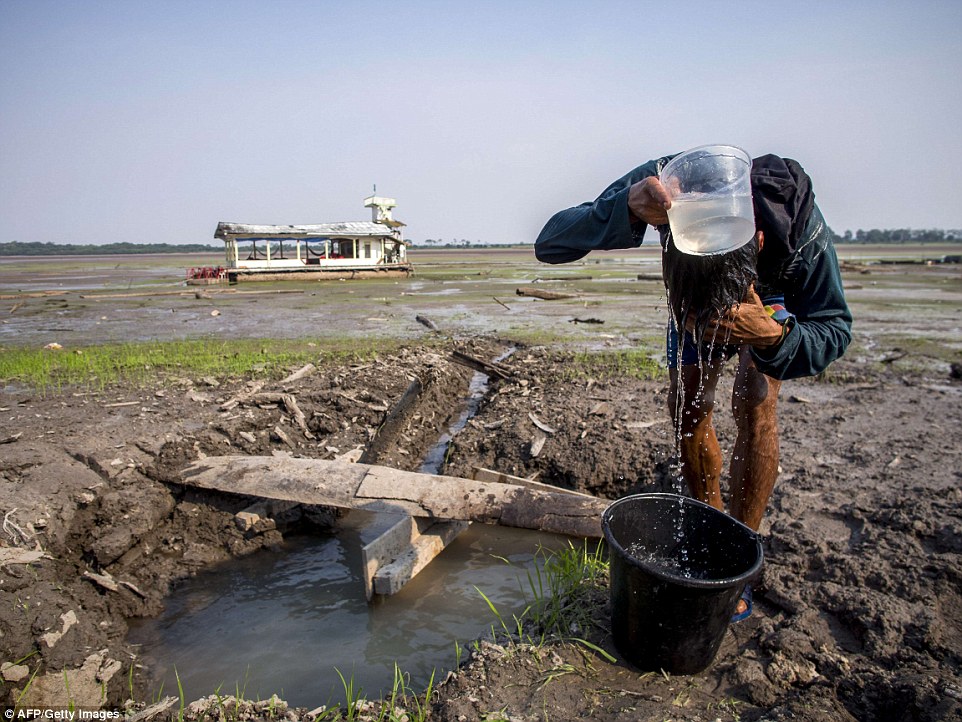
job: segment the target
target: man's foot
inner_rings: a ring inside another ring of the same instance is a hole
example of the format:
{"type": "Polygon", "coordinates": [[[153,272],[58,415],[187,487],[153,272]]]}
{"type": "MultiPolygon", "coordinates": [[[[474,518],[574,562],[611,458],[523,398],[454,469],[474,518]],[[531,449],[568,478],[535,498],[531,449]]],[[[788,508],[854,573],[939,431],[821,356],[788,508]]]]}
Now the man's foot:
{"type": "Polygon", "coordinates": [[[735,611],[730,621],[731,623],[735,623],[743,621],[749,617],[753,611],[752,590],[750,585],[746,585],[742,593],[735,611]]]}

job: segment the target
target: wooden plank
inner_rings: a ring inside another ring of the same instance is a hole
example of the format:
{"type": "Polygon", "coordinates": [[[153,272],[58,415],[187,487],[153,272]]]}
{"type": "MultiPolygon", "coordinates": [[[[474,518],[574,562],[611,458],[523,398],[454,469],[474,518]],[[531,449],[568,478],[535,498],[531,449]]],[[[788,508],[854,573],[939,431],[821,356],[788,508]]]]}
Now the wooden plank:
{"type": "Polygon", "coordinates": [[[406,550],[389,563],[379,568],[373,575],[371,582],[375,593],[382,595],[390,595],[396,593],[429,563],[452,541],[469,526],[469,522],[457,521],[439,521],[434,523],[413,541],[406,550]]]}
{"type": "Polygon", "coordinates": [[[594,277],[590,275],[568,275],[566,276],[542,277],[538,277],[534,280],[541,282],[548,281],[564,281],[587,280],[594,280],[594,277]]]}
{"type": "Polygon", "coordinates": [[[395,594],[445,548],[459,534],[469,526],[469,522],[451,521],[435,521],[424,518],[405,516],[361,549],[366,598],[370,601],[374,594],[395,594]]]}
{"type": "Polygon", "coordinates": [[[34,298],[43,298],[68,295],[68,291],[61,291],[46,291],[19,293],[7,294],[0,294],[0,300],[14,300],[34,298]]]}
{"type": "Polygon", "coordinates": [[[590,494],[547,484],[533,480],[504,473],[480,467],[473,467],[471,479],[482,481],[517,485],[532,489],[544,491],[561,493],[590,498],[597,498],[590,494]]]}
{"type": "Polygon", "coordinates": [[[226,492],[323,505],[407,514],[411,516],[479,522],[534,529],[580,537],[597,538],[601,536],[601,516],[609,501],[554,491],[537,490],[514,485],[416,473],[379,466],[313,459],[277,457],[225,456],[206,458],[193,463],[182,473],[181,484],[226,492]]]}
{"type": "Polygon", "coordinates": [[[319,460],[288,457],[240,456],[224,456],[199,459],[183,472],[182,481],[185,485],[213,489],[230,493],[304,503],[345,508],[360,508],[354,503],[355,493],[368,471],[364,465],[334,461],[324,462],[319,460]]]}
{"type": "Polygon", "coordinates": [[[379,536],[361,548],[363,575],[366,598],[370,601],[374,593],[373,579],[378,570],[392,562],[407,550],[420,533],[418,526],[419,521],[426,528],[430,521],[408,516],[404,516],[379,536]]]}
{"type": "Polygon", "coordinates": [[[497,523],[505,506],[512,504],[516,494],[523,491],[522,487],[460,479],[451,483],[447,481],[455,477],[404,472],[388,467],[371,466],[357,490],[356,498],[365,508],[376,511],[401,511],[412,515],[433,518],[467,520],[493,524],[497,523]]]}

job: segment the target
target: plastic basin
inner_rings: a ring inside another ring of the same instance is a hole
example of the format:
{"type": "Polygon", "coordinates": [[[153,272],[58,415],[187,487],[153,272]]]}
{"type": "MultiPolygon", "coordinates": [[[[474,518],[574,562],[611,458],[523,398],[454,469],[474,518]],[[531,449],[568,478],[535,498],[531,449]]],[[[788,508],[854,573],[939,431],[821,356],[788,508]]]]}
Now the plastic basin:
{"type": "Polygon", "coordinates": [[[751,191],[751,157],[742,149],[734,146],[710,145],[695,148],[675,156],[663,169],[659,178],[671,197],[672,204],[668,212],[669,223],[676,249],[694,255],[711,255],[729,252],[746,244],[756,234],[751,191]]]}

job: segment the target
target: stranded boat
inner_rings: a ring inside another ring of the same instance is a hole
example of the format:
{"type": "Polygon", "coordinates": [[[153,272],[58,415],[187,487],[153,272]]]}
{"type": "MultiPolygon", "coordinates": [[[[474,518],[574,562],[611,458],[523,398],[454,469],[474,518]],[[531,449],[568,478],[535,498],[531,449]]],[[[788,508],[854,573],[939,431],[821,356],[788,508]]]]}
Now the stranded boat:
{"type": "Polygon", "coordinates": [[[187,283],[209,283],[211,274],[234,283],[239,281],[293,279],[337,279],[412,275],[412,267],[407,258],[407,244],[402,240],[400,228],[406,225],[392,218],[392,210],[396,205],[395,199],[372,195],[364,200],[364,207],[372,209],[372,222],[347,222],[307,225],[255,225],[225,222],[219,222],[214,236],[225,242],[226,266],[215,269],[190,269],[187,283]]]}

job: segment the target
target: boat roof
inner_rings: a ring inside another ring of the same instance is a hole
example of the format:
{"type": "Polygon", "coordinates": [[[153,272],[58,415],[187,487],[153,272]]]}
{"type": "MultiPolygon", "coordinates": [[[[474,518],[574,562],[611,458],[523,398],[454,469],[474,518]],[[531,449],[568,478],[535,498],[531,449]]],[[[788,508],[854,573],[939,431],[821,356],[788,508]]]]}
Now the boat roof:
{"type": "Polygon", "coordinates": [[[348,222],[302,225],[266,225],[218,222],[215,238],[227,239],[229,237],[278,237],[287,238],[332,237],[344,236],[351,237],[367,237],[394,236],[392,229],[384,224],[370,221],[364,222],[348,222]]]}

